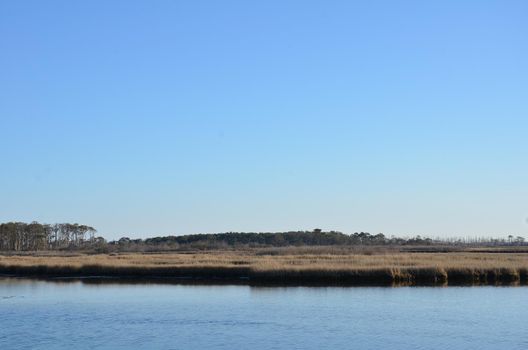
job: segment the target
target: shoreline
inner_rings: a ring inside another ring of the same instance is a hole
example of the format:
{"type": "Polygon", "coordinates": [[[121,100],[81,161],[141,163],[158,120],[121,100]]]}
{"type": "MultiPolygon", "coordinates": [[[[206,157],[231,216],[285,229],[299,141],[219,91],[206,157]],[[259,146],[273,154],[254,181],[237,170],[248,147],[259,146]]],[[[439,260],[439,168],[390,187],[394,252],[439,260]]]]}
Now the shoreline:
{"type": "Polygon", "coordinates": [[[234,270],[230,269],[217,269],[213,272],[209,269],[168,269],[155,272],[128,268],[110,268],[89,266],[73,269],[69,269],[62,266],[56,268],[39,266],[22,267],[18,266],[0,266],[0,278],[26,279],[59,282],[80,281],[84,283],[97,284],[113,283],[132,284],[142,283],[149,284],[188,284],[211,285],[239,285],[281,287],[296,286],[342,287],[367,286],[392,287],[404,286],[421,287],[474,286],[528,286],[528,274],[527,270],[515,271],[500,268],[477,271],[465,270],[442,271],[431,269],[415,269],[407,271],[400,271],[398,275],[389,270],[339,271],[284,271],[280,274],[267,271],[254,271],[243,269],[234,270]]]}
{"type": "Polygon", "coordinates": [[[490,252],[411,253],[390,251],[374,253],[368,251],[361,253],[353,252],[332,254],[323,249],[318,251],[281,252],[271,256],[267,250],[242,251],[220,251],[154,254],[133,253],[65,256],[61,255],[0,255],[0,275],[41,279],[64,279],[136,281],[149,281],[160,283],[187,281],[212,284],[219,283],[286,286],[293,285],[350,286],[378,285],[385,286],[401,285],[418,286],[497,285],[528,285],[528,253],[509,254],[490,252]]]}

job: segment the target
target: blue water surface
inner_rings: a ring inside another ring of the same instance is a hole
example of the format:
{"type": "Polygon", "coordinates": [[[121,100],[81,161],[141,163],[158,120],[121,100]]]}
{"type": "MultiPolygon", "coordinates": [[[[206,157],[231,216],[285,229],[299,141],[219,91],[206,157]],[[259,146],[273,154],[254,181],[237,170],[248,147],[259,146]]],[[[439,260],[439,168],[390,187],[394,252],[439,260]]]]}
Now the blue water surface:
{"type": "Polygon", "coordinates": [[[0,279],[0,349],[253,349],[480,349],[528,349],[528,287],[402,287],[398,288],[360,287],[343,288],[299,287],[203,286],[150,284],[89,284],[78,282],[61,283],[15,279],[0,279]]]}

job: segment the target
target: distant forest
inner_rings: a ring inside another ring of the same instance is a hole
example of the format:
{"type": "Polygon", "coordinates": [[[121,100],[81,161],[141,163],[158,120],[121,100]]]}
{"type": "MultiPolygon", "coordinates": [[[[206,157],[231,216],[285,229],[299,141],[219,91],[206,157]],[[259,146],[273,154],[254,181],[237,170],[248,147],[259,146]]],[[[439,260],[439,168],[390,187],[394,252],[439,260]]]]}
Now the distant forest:
{"type": "Polygon", "coordinates": [[[97,252],[120,251],[163,251],[193,249],[224,249],[242,247],[277,247],[300,246],[354,246],[367,245],[371,246],[384,245],[398,246],[469,245],[503,246],[526,245],[525,238],[518,236],[509,235],[505,238],[439,238],[435,239],[418,236],[408,238],[394,237],[388,237],[381,233],[373,234],[364,232],[349,234],[336,231],[324,231],[320,229],[315,229],[311,231],[296,231],[265,233],[247,232],[235,232],[156,237],[144,239],[132,239],[125,237],[115,241],[108,242],[102,237],[96,237],[97,230],[91,226],[67,223],[51,224],[12,222],[0,224],[0,251],[7,251],[72,250],[84,250],[97,252]]]}
{"type": "Polygon", "coordinates": [[[7,251],[27,251],[50,250],[90,248],[102,245],[106,245],[106,241],[101,237],[95,237],[96,230],[91,226],[67,223],[53,224],[41,224],[37,222],[25,223],[19,222],[0,223],[0,250],[7,251]]]}

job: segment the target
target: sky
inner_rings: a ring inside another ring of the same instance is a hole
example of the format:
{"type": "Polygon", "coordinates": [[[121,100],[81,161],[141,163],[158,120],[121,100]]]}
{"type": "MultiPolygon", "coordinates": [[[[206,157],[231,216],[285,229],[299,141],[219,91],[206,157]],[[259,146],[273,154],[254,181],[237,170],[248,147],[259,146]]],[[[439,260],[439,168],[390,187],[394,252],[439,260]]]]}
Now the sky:
{"type": "Polygon", "coordinates": [[[319,228],[350,233],[362,231],[402,236],[422,235],[431,237],[528,235],[528,2],[520,0],[362,1],[36,1],[0,1],[0,221],[76,222],[93,226],[106,238],[235,231],[268,232],[319,228]]]}

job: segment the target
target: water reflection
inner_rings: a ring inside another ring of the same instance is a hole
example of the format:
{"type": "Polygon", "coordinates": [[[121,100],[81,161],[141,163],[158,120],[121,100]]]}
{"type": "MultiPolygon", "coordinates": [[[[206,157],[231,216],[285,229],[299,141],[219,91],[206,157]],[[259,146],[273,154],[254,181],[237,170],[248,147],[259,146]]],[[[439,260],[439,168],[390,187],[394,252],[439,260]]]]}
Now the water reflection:
{"type": "Polygon", "coordinates": [[[322,283],[295,281],[290,283],[282,282],[253,281],[246,279],[202,279],[180,278],[155,277],[141,278],[129,278],[125,277],[121,278],[113,277],[96,276],[92,277],[68,277],[46,278],[8,277],[0,277],[0,282],[7,284],[12,283],[20,283],[21,281],[32,282],[40,281],[61,284],[81,283],[88,285],[105,285],[109,284],[136,285],[151,285],[155,284],[164,285],[205,286],[248,286],[256,288],[261,287],[279,288],[286,287],[385,287],[397,288],[398,287],[414,287],[418,286],[427,287],[470,286],[507,286],[514,287],[525,286],[526,284],[519,280],[505,281],[496,281],[474,282],[461,280],[457,281],[421,282],[418,283],[406,281],[398,282],[368,282],[346,283],[322,283]]]}

